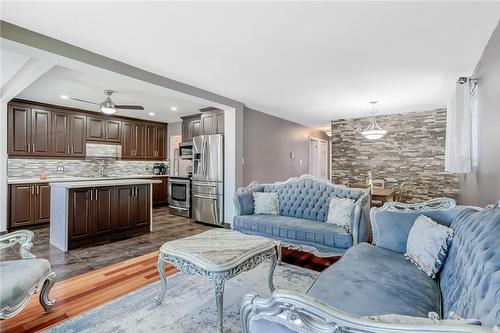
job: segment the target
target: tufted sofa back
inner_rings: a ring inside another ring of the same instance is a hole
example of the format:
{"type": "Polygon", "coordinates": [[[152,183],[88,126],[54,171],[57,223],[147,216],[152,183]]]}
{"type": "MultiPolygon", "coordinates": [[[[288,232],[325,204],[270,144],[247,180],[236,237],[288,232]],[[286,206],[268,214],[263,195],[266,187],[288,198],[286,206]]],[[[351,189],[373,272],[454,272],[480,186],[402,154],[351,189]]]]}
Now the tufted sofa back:
{"type": "Polygon", "coordinates": [[[326,221],[328,213],[330,199],[334,196],[341,198],[359,199],[365,192],[359,189],[352,189],[339,185],[335,185],[325,180],[309,176],[303,176],[298,178],[293,178],[283,183],[269,184],[264,185],[264,192],[277,192],[279,200],[280,215],[319,221],[326,221]]]}
{"type": "Polygon", "coordinates": [[[467,209],[457,216],[451,226],[454,231],[454,237],[445,262],[440,275],[439,281],[442,292],[443,306],[443,313],[446,318],[451,310],[463,318],[473,318],[481,320],[484,325],[492,327],[500,324],[500,208],[495,209],[487,209],[477,212],[471,209],[467,209]]]}

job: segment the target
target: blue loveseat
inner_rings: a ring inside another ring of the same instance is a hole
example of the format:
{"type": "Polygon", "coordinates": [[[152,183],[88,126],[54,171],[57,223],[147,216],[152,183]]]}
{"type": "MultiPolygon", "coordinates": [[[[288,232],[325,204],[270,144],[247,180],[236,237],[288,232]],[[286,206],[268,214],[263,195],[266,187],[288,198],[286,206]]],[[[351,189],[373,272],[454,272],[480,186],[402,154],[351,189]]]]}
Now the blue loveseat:
{"type": "MultiPolygon", "coordinates": [[[[309,175],[303,176],[272,184],[261,184],[253,183],[245,188],[239,189],[234,198],[237,214],[233,221],[233,229],[243,233],[263,236],[279,240],[280,250],[282,246],[311,252],[318,256],[326,257],[342,255],[346,250],[353,245],[367,240],[369,235],[368,214],[369,210],[368,199],[369,195],[367,191],[359,189],[353,189],[340,185],[335,185],[328,181],[309,175]],[[325,223],[328,215],[329,204],[332,196],[355,199],[355,203],[352,210],[350,232],[338,226],[325,223]],[[279,209],[280,215],[254,215],[253,192],[277,192],[279,199],[279,209]]],[[[279,254],[281,260],[281,250],[279,254]]]]}
{"type": "Polygon", "coordinates": [[[386,203],[382,208],[371,208],[371,220],[375,244],[361,243],[350,248],[339,261],[322,272],[306,294],[283,290],[275,290],[269,298],[262,298],[254,294],[247,295],[242,302],[241,317],[243,332],[272,332],[276,333],[303,332],[492,332],[492,328],[500,324],[500,209],[497,205],[481,210],[456,205],[452,199],[440,198],[417,204],[386,203]],[[437,222],[451,227],[455,233],[446,260],[437,278],[433,280],[403,257],[409,232],[416,218],[422,214],[428,216],[437,222]],[[394,314],[421,318],[417,323],[392,323],[369,320],[366,316],[376,316],[394,314]],[[453,313],[463,318],[477,320],[484,326],[467,324],[462,321],[451,320],[453,313]],[[430,312],[437,312],[443,320],[425,320],[430,312]]]}

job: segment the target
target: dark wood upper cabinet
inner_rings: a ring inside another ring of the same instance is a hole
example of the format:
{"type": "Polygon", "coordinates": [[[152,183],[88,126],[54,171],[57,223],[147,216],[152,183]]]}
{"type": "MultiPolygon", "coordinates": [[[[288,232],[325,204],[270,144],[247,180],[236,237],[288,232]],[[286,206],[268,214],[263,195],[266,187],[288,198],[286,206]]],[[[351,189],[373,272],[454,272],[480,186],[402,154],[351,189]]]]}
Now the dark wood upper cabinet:
{"type": "Polygon", "coordinates": [[[191,142],[193,137],[201,135],[201,126],[202,128],[201,121],[201,114],[194,114],[196,115],[191,115],[183,117],[181,117],[182,121],[182,142],[191,142]]]}
{"type": "Polygon", "coordinates": [[[115,120],[106,120],[105,125],[106,132],[106,136],[105,140],[111,142],[120,142],[121,140],[121,121],[115,120]]]}
{"type": "Polygon", "coordinates": [[[91,117],[87,116],[87,140],[100,141],[105,141],[106,136],[105,129],[105,120],[100,118],[91,117]]]}
{"type": "Polygon", "coordinates": [[[29,107],[25,107],[14,105],[10,105],[8,108],[8,133],[9,131],[8,139],[8,153],[12,155],[30,155],[31,139],[30,135],[31,131],[31,110],[29,107]]]}
{"type": "Polygon", "coordinates": [[[122,122],[122,133],[121,137],[122,151],[122,158],[129,159],[140,159],[145,158],[146,154],[145,155],[146,145],[145,146],[146,138],[146,125],[141,123],[127,122],[122,122]]]}
{"type": "Polygon", "coordinates": [[[219,109],[213,108],[206,108],[201,110],[202,111],[201,118],[201,127],[200,131],[202,135],[219,134],[224,134],[224,111],[219,109]]]}
{"type": "Polygon", "coordinates": [[[86,123],[87,117],[83,115],[72,115],[70,119],[70,155],[74,157],[85,157],[86,153],[86,123]]]}
{"type": "Polygon", "coordinates": [[[52,112],[52,131],[51,146],[52,144],[51,153],[54,156],[65,156],[70,154],[70,147],[71,143],[70,134],[70,121],[71,115],[64,113],[56,112],[52,112]]]}
{"type": "Polygon", "coordinates": [[[156,148],[157,152],[156,154],[156,158],[162,159],[166,157],[166,153],[165,150],[166,146],[167,128],[163,126],[158,126],[160,127],[156,127],[156,148]]]}
{"type": "Polygon", "coordinates": [[[126,159],[165,159],[166,139],[167,128],[165,124],[160,123],[128,120],[123,117],[111,117],[95,115],[88,111],[64,108],[41,103],[18,100],[14,100],[8,104],[8,155],[13,156],[61,157],[82,158],[86,156],[86,142],[101,142],[122,144],[122,157],[126,159]]]}
{"type": "Polygon", "coordinates": [[[153,159],[159,159],[165,157],[165,144],[166,128],[162,126],[153,125],[149,123],[146,127],[146,141],[145,150],[146,158],[153,159]]]}
{"type": "Polygon", "coordinates": [[[32,109],[31,114],[31,155],[39,155],[46,156],[51,154],[51,112],[44,110],[32,109]]]}
{"type": "Polygon", "coordinates": [[[121,152],[122,154],[122,158],[133,158],[133,144],[134,136],[135,124],[128,122],[123,122],[122,125],[122,141],[121,139],[122,148],[121,152]]]}
{"type": "Polygon", "coordinates": [[[147,125],[146,130],[146,140],[145,157],[148,158],[155,158],[157,153],[156,147],[157,143],[157,127],[152,125],[147,125]]]}
{"type": "Polygon", "coordinates": [[[194,119],[196,120],[192,120],[190,125],[191,129],[191,138],[194,137],[199,136],[201,133],[201,120],[199,119],[194,119]]]}
{"type": "Polygon", "coordinates": [[[146,156],[145,152],[146,132],[146,125],[141,123],[137,123],[139,124],[135,124],[134,134],[133,138],[134,158],[145,158],[146,156]]]}

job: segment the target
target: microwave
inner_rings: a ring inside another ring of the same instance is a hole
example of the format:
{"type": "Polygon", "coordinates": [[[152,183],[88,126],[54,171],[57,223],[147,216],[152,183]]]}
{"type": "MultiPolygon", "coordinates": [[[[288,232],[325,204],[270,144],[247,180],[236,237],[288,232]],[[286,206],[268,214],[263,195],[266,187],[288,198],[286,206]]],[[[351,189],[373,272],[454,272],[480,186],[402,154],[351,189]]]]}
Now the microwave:
{"type": "Polygon", "coordinates": [[[179,146],[179,158],[184,159],[192,159],[192,156],[193,146],[192,142],[186,142],[184,143],[180,143],[179,146]]]}

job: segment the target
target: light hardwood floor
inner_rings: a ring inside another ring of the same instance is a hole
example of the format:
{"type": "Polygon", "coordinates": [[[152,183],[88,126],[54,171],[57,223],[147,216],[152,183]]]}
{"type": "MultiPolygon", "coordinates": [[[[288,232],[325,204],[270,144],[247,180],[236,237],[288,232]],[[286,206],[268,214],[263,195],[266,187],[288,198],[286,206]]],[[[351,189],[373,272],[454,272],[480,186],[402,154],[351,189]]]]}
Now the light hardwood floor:
{"type": "MultiPolygon", "coordinates": [[[[159,276],[156,265],[158,252],[154,252],[106,267],[88,272],[56,283],[49,295],[57,301],[51,312],[45,315],[37,297],[33,297],[25,309],[18,315],[8,320],[0,321],[1,332],[35,332],[43,329],[124,295],[146,285],[159,280],[159,276]]],[[[167,265],[166,269],[167,275],[171,275],[178,271],[173,266],[167,265]]]]}

